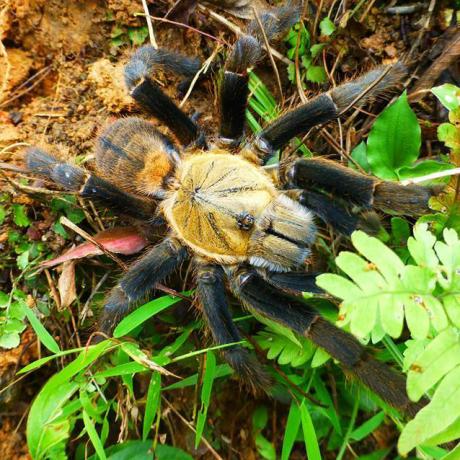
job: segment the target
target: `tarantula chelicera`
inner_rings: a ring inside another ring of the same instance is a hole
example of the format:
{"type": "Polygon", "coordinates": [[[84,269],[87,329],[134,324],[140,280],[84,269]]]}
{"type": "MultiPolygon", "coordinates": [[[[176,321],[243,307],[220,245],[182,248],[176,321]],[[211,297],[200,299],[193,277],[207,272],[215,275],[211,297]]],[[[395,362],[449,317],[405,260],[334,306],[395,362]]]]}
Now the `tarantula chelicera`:
{"type": "MultiPolygon", "coordinates": [[[[159,219],[165,221],[170,231],[163,241],[150,249],[125,273],[106,299],[98,327],[107,335],[128,311],[149,297],[157,285],[187,259],[191,259],[195,270],[198,296],[204,317],[216,343],[227,344],[241,341],[241,335],[232,320],[225,292],[226,280],[231,291],[245,308],[285,325],[324,349],[347,370],[387,402],[409,414],[414,414],[418,407],[406,397],[404,378],[371,356],[354,337],[324,319],[297,293],[316,290],[313,274],[306,271],[311,246],[316,238],[315,215],[347,236],[360,224],[359,216],[349,211],[351,207],[386,209],[412,214],[423,213],[432,191],[428,188],[382,181],[321,158],[297,158],[284,161],[278,169],[264,168],[268,160],[294,137],[338,117],[350,107],[374,99],[397,85],[406,71],[402,64],[376,68],[357,79],[341,85],[288,112],[269,124],[254,138],[244,138],[245,112],[248,95],[248,72],[263,56],[261,24],[268,39],[274,39],[300,19],[298,9],[290,6],[270,10],[249,24],[246,34],[237,40],[228,55],[220,87],[220,120],[218,137],[208,140],[194,118],[186,115],[152,79],[159,67],[190,79],[200,70],[200,61],[147,45],[136,51],[125,68],[126,83],[133,98],[148,112],[164,123],[174,135],[177,143],[158,131],[148,120],[134,117],[119,119],[98,137],[96,152],[97,175],[65,162],[37,147],[29,149],[26,156],[28,168],[87,198],[96,199],[119,212],[154,224],[159,219]]],[[[224,349],[223,356],[238,374],[256,388],[268,384],[264,372],[246,348],[236,345],[224,349]]]]}

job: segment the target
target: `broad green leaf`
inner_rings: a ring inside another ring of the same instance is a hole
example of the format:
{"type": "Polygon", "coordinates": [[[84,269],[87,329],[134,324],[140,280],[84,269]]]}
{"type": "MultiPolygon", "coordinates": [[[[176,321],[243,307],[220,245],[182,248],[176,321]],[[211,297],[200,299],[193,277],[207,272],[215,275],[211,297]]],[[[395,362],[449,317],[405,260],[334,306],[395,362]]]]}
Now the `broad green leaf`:
{"type": "Polygon", "coordinates": [[[34,400],[29,413],[27,424],[27,442],[31,456],[35,459],[44,459],[51,450],[68,438],[70,427],[69,421],[57,421],[63,407],[79,388],[79,384],[71,380],[75,375],[95,361],[101,355],[107,352],[113,345],[111,341],[104,341],[97,345],[90,347],[79,355],[76,359],[50,378],[34,400]]]}
{"type": "Polygon", "coordinates": [[[423,445],[426,441],[442,432],[451,425],[459,418],[460,410],[460,368],[459,366],[444,378],[437,388],[430,403],[425,407],[419,411],[414,419],[407,423],[402,432],[398,442],[398,450],[403,456],[415,447],[419,445],[423,445]]]}
{"type": "Polygon", "coordinates": [[[12,332],[14,333],[4,333],[0,335],[0,347],[7,349],[12,349],[18,347],[20,343],[20,335],[16,332],[12,332]]]}
{"type": "Polygon", "coordinates": [[[400,258],[390,249],[386,245],[376,238],[368,235],[362,231],[355,231],[351,238],[354,246],[358,251],[378,268],[388,282],[391,283],[403,271],[404,265],[400,258]]]}
{"type": "Polygon", "coordinates": [[[432,88],[431,91],[448,110],[451,111],[458,109],[460,106],[460,89],[456,86],[452,84],[443,84],[443,85],[432,88]]]}
{"type": "Polygon", "coordinates": [[[436,237],[432,233],[428,231],[428,224],[418,224],[413,228],[414,237],[410,237],[408,240],[408,248],[415,261],[422,267],[435,268],[438,264],[438,260],[435,252],[433,248],[436,241],[436,237]]]}
{"type": "Polygon", "coordinates": [[[407,94],[403,93],[398,100],[384,110],[377,118],[369,134],[367,144],[367,156],[369,164],[373,174],[383,179],[395,180],[398,179],[397,171],[402,167],[411,165],[418,158],[421,144],[421,131],[416,116],[410,107],[407,100],[407,94]]]}
{"type": "Polygon", "coordinates": [[[327,45],[324,43],[320,43],[312,46],[310,50],[312,58],[314,58],[321,53],[324,48],[327,45]]]}
{"type": "Polygon", "coordinates": [[[408,394],[411,399],[417,400],[449,372],[460,364],[460,341],[456,331],[451,327],[435,337],[417,357],[412,363],[408,374],[407,385],[408,394]]]}
{"type": "Polygon", "coordinates": [[[21,227],[27,227],[32,223],[29,219],[26,214],[26,210],[24,205],[17,204],[13,204],[12,206],[13,216],[13,220],[15,224],[21,227]]]}
{"type": "Polygon", "coordinates": [[[143,44],[147,38],[149,34],[147,26],[143,26],[141,27],[132,27],[128,28],[128,35],[130,40],[134,46],[139,46],[143,44]]]}
{"type": "Polygon", "coordinates": [[[327,273],[319,275],[316,279],[316,284],[321,288],[325,290],[336,297],[342,299],[353,297],[357,298],[362,296],[363,292],[351,281],[341,276],[327,273]]]}
{"type": "Polygon", "coordinates": [[[312,82],[315,83],[323,83],[327,82],[327,75],[325,70],[324,67],[320,66],[313,66],[313,65],[308,67],[306,74],[307,80],[312,82]]]}
{"type": "Polygon", "coordinates": [[[324,350],[321,348],[317,348],[313,356],[311,363],[311,367],[314,368],[320,367],[322,365],[327,361],[330,359],[330,355],[324,350]]]}
{"type": "Polygon", "coordinates": [[[153,316],[173,305],[181,300],[179,297],[174,297],[167,295],[151,301],[134,310],[121,321],[115,329],[113,335],[115,338],[119,338],[127,334],[146,321],[153,316]]]}
{"type": "MultiPolygon", "coordinates": [[[[351,157],[358,163],[365,172],[370,173],[371,171],[368,161],[367,156],[367,148],[366,143],[363,141],[353,149],[351,153],[351,157]]],[[[356,168],[351,161],[348,166],[356,168]]]]}
{"type": "Polygon", "coordinates": [[[325,36],[329,36],[334,33],[335,29],[336,29],[334,24],[329,17],[325,17],[320,23],[320,27],[321,35],[325,36]]]}
{"type": "MultiPolygon", "coordinates": [[[[400,180],[410,179],[448,170],[454,168],[453,164],[445,163],[433,160],[424,160],[422,161],[410,166],[404,166],[398,169],[397,174],[400,180]]],[[[444,182],[447,179],[443,179],[444,182]]]]}
{"type": "MultiPolygon", "coordinates": [[[[153,444],[153,440],[147,440],[145,441],[128,441],[111,446],[104,450],[108,460],[148,460],[155,458],[155,460],[193,460],[192,456],[178,448],[167,445],[158,444],[153,457],[152,448],[153,444]]],[[[89,457],[89,460],[100,460],[96,455],[89,457]]]]}

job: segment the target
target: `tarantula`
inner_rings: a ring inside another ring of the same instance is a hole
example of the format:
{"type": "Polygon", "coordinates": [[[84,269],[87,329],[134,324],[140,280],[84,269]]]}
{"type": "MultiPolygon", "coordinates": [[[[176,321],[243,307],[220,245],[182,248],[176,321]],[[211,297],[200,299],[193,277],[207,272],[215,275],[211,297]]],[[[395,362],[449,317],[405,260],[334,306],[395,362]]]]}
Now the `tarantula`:
{"type": "MultiPolygon", "coordinates": [[[[165,221],[170,231],[163,241],[150,249],[126,272],[107,297],[99,323],[99,329],[108,335],[126,313],[153,294],[155,287],[186,260],[191,258],[195,271],[198,297],[205,320],[217,345],[239,342],[242,337],[232,320],[225,291],[227,281],[231,291],[245,308],[278,322],[313,341],[385,401],[409,414],[414,414],[419,407],[406,397],[404,377],[372,357],[353,336],[330,323],[296,293],[316,290],[314,274],[306,272],[306,268],[316,233],[315,215],[347,236],[360,225],[359,215],[351,212],[349,203],[364,209],[390,209],[401,213],[418,214],[426,210],[432,190],[421,186],[403,186],[361,174],[334,162],[320,158],[296,158],[283,161],[278,171],[263,166],[295,136],[305,133],[312,127],[335,119],[352,106],[370,101],[394,88],[406,73],[403,64],[376,68],[357,79],[341,85],[288,112],[269,124],[254,138],[244,138],[245,114],[248,96],[248,72],[263,56],[262,33],[254,20],[229,52],[220,86],[220,119],[218,137],[208,140],[194,118],[186,115],[152,79],[159,67],[190,79],[200,70],[200,61],[145,45],[134,53],[125,69],[126,84],[132,97],[148,112],[166,125],[182,147],[160,132],[147,120],[133,116],[113,122],[98,138],[96,152],[97,175],[67,163],[37,147],[27,150],[26,159],[29,170],[52,179],[61,186],[87,198],[98,200],[114,210],[155,225],[158,219],[165,221]]],[[[264,371],[246,348],[236,345],[224,349],[223,356],[236,372],[255,388],[268,385],[264,371]]],[[[262,13],[259,18],[268,39],[276,38],[299,20],[299,10],[289,5],[262,13]]]]}

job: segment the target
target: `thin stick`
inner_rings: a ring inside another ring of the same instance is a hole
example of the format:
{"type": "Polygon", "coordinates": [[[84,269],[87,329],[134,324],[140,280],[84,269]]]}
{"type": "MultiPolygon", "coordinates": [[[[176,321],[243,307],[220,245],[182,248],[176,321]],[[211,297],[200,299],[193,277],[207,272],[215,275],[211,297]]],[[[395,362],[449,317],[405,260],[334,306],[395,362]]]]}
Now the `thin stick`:
{"type": "MultiPolygon", "coordinates": [[[[238,36],[244,35],[244,33],[240,27],[228,20],[224,17],[217,13],[207,8],[202,5],[198,5],[198,8],[207,13],[214,19],[227,27],[238,36]]],[[[293,64],[293,62],[275,49],[270,47],[270,50],[274,57],[275,57],[283,62],[287,65],[293,64]]]]}
{"type": "Polygon", "coordinates": [[[126,264],[114,254],[106,249],[102,244],[97,241],[90,235],[85,231],[80,228],[63,215],[60,219],[60,223],[65,226],[69,228],[81,236],[86,240],[97,246],[100,250],[114,261],[125,271],[127,270],[126,264]]]}
{"type": "Polygon", "coordinates": [[[212,62],[220,50],[220,46],[217,46],[211,55],[212,56],[209,56],[195,75],[191,82],[186,94],[185,95],[182,101],[180,102],[179,106],[181,109],[189,97],[193,89],[201,74],[207,72],[212,62]]]}
{"type": "Polygon", "coordinates": [[[254,15],[262,34],[267,52],[276,77],[279,93],[281,100],[281,106],[284,106],[284,96],[280,77],[279,72],[273,57],[272,50],[270,46],[269,41],[262,23],[255,7],[252,7],[254,15]]]}
{"type": "Polygon", "coordinates": [[[400,182],[400,184],[405,186],[422,182],[441,178],[456,175],[460,175],[460,168],[456,168],[448,170],[437,172],[438,173],[433,173],[423,176],[404,180],[400,182]]]}
{"type": "MultiPolygon", "coordinates": [[[[0,104],[0,108],[6,106],[15,100],[21,97],[29,92],[33,89],[49,74],[51,70],[48,66],[48,70],[41,75],[42,76],[38,79],[29,87],[8,99],[4,101],[0,104]]],[[[39,73],[37,72],[36,76],[39,73]]]]}
{"type": "Polygon", "coordinates": [[[142,0],[142,3],[145,14],[149,35],[150,42],[152,46],[156,49],[158,49],[158,44],[157,44],[151,19],[146,0],[142,0]]]}
{"type": "MultiPolygon", "coordinates": [[[[171,20],[161,17],[150,16],[150,19],[152,19],[156,21],[163,22],[181,27],[183,27],[187,29],[195,32],[211,39],[223,45],[227,44],[223,41],[217,38],[212,35],[202,31],[187,24],[171,20]]],[[[142,13],[135,13],[134,16],[146,16],[142,13]]]]}
{"type": "MultiPolygon", "coordinates": [[[[182,416],[178,410],[163,396],[162,397],[163,401],[165,402],[170,409],[187,427],[195,433],[196,433],[196,429],[194,427],[191,422],[190,422],[182,416]]],[[[206,445],[212,455],[218,460],[224,460],[206,439],[203,435],[200,440],[206,445]]]]}

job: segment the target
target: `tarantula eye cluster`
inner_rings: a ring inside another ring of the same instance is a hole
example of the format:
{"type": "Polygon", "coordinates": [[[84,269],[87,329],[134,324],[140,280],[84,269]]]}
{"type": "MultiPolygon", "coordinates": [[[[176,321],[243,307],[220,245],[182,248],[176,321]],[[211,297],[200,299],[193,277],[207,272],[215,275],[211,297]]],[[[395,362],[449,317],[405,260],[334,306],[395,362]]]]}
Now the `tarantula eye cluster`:
{"type": "MultiPolygon", "coordinates": [[[[220,120],[216,145],[209,142],[203,129],[168,97],[154,80],[155,72],[160,68],[192,79],[202,65],[198,60],[146,45],[135,52],[126,67],[126,83],[132,96],[146,112],[164,123],[174,135],[174,140],[162,134],[147,119],[130,117],[119,120],[107,128],[97,140],[95,174],[65,162],[39,148],[30,148],[25,158],[30,170],[48,177],[65,188],[78,192],[81,196],[99,201],[119,212],[150,223],[159,213],[168,226],[168,235],[131,266],[108,296],[98,326],[103,333],[109,334],[124,315],[154,292],[155,286],[187,260],[194,266],[199,299],[205,319],[217,344],[240,342],[241,334],[233,323],[225,292],[226,285],[247,309],[278,322],[313,341],[389,403],[409,413],[419,409],[406,396],[404,378],[376,360],[350,335],[331,324],[297,294],[303,291],[317,292],[314,274],[307,271],[311,247],[316,237],[316,217],[347,236],[361,224],[360,216],[350,210],[357,206],[363,210],[384,209],[411,214],[424,213],[433,190],[419,186],[403,186],[358,173],[332,161],[317,157],[292,159],[282,164],[283,170],[275,179],[264,167],[269,159],[292,139],[315,126],[335,119],[353,105],[366,103],[396,87],[406,72],[403,64],[377,68],[352,81],[335,88],[286,113],[267,125],[256,137],[245,137],[245,113],[248,95],[248,69],[253,68],[264,55],[259,23],[253,21],[229,51],[220,88],[220,120]]],[[[223,349],[223,356],[239,375],[255,388],[267,386],[268,380],[263,370],[246,348],[237,345],[223,349]]],[[[268,40],[278,36],[300,19],[297,7],[286,6],[259,15],[268,40]]]]}

